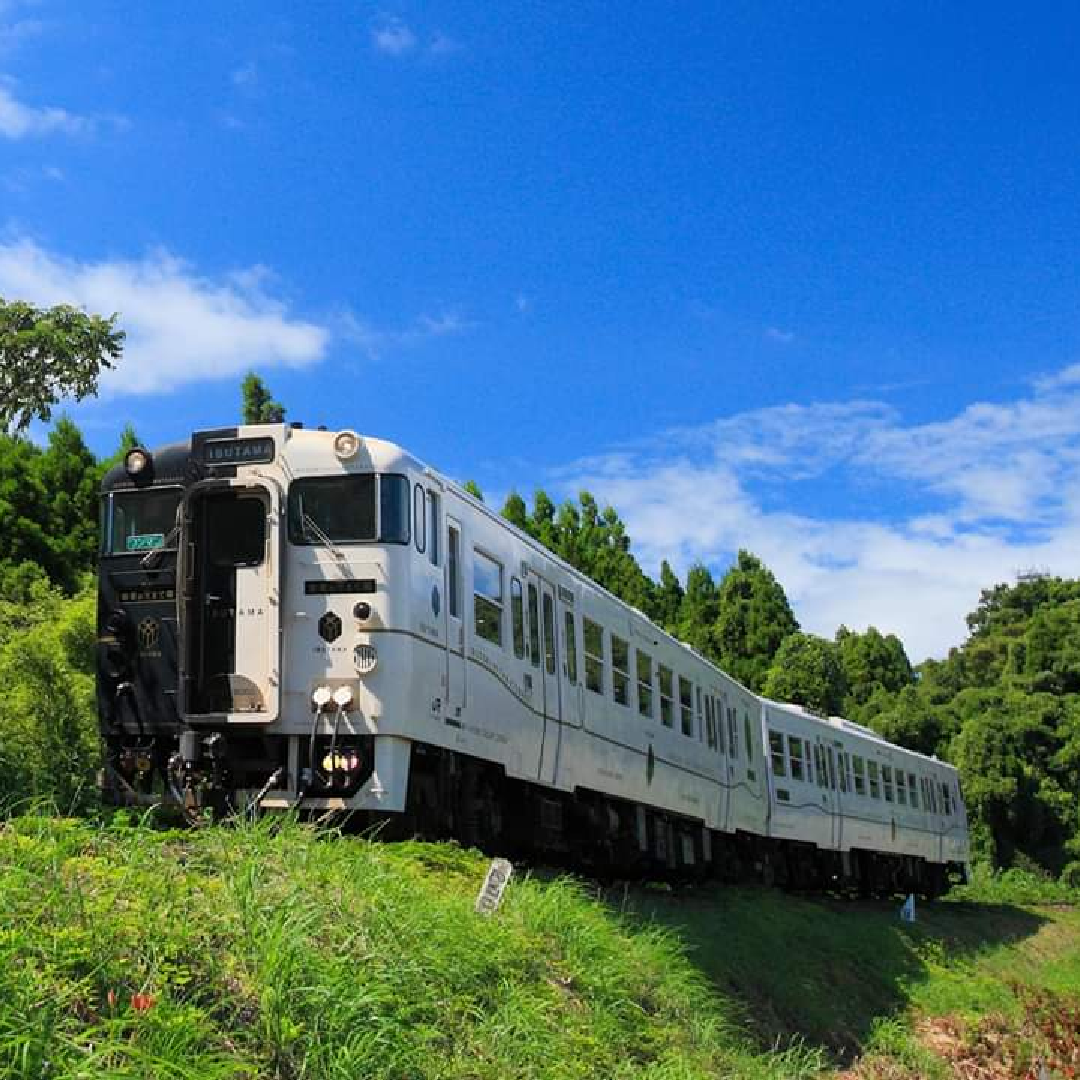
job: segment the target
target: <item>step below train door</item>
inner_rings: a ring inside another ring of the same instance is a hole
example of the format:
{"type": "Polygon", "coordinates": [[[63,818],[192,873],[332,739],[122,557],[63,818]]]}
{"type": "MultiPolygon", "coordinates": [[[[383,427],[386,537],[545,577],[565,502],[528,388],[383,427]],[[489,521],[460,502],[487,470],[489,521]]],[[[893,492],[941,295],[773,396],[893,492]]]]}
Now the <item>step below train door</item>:
{"type": "Polygon", "coordinates": [[[221,480],[192,487],[184,503],[184,541],[181,553],[180,654],[181,710],[186,720],[268,724],[278,719],[280,704],[280,594],[279,587],[281,498],[276,486],[248,485],[241,481],[221,480]]]}

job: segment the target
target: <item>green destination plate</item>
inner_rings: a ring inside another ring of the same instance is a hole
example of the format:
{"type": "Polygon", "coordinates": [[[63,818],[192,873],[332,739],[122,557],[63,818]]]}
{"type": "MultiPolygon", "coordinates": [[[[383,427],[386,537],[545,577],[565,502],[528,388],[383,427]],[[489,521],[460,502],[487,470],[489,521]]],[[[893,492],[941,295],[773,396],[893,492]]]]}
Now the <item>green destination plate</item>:
{"type": "Polygon", "coordinates": [[[126,538],[126,550],[130,551],[147,550],[159,548],[164,545],[164,534],[160,533],[133,535],[126,538]]]}

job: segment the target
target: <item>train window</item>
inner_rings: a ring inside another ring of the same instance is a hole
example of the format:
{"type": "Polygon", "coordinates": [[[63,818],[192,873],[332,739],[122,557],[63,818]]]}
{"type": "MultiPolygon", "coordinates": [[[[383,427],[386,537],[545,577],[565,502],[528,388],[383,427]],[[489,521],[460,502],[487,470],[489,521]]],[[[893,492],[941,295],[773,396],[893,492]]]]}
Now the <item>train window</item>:
{"type": "Polygon", "coordinates": [[[636,666],[638,697],[638,710],[640,715],[650,718],[654,718],[652,660],[650,656],[638,650],[636,654],[636,666]]]}
{"type": "Polygon", "coordinates": [[[573,611],[566,610],[565,615],[565,632],[566,664],[567,678],[571,684],[577,684],[577,669],[576,629],[573,611]]]}
{"type": "Polygon", "coordinates": [[[549,592],[545,592],[542,600],[544,624],[544,636],[545,666],[548,674],[554,674],[556,669],[555,633],[554,602],[552,596],[549,592]]]}
{"type": "Polygon", "coordinates": [[[535,584],[529,582],[528,589],[529,633],[530,655],[531,661],[534,667],[539,667],[540,661],[539,622],[539,608],[538,593],[535,584]]]}
{"type": "Polygon", "coordinates": [[[943,810],[946,815],[951,816],[950,792],[948,786],[942,781],[941,788],[943,810]]]}
{"type": "Polygon", "coordinates": [[[878,764],[873,761],[867,761],[867,772],[870,796],[875,799],[881,799],[880,780],[880,773],[878,764]]]}
{"type": "Polygon", "coordinates": [[[603,628],[598,624],[587,618],[583,618],[583,632],[585,659],[585,679],[587,688],[597,694],[604,694],[604,688],[603,628]]]}
{"type": "Polygon", "coordinates": [[[826,750],[826,757],[829,775],[829,786],[832,790],[836,790],[837,784],[835,754],[826,750]]]}
{"type": "Polygon", "coordinates": [[[915,774],[907,773],[907,780],[909,800],[910,805],[915,809],[919,808],[918,794],[915,774]]]}
{"type": "Polygon", "coordinates": [[[502,646],[503,580],[503,565],[477,549],[474,549],[474,629],[478,636],[497,645],[502,646]]]}
{"type": "Polygon", "coordinates": [[[774,777],[785,777],[787,773],[784,745],[784,737],[782,733],[776,732],[770,730],[769,735],[770,756],[774,777]]]}
{"type": "Polygon", "coordinates": [[[288,496],[288,529],[290,541],[295,545],[325,546],[326,542],[348,544],[376,541],[377,537],[376,491],[378,478],[373,474],[327,477],[313,477],[296,480],[290,485],[288,496]]]}
{"type": "Polygon", "coordinates": [[[671,670],[663,665],[658,665],[660,704],[660,715],[662,724],[667,727],[673,727],[673,678],[671,670]]]}
{"type": "Polygon", "coordinates": [[[699,740],[703,742],[705,727],[703,713],[702,692],[700,687],[696,687],[696,728],[699,740]]]}
{"type": "Polygon", "coordinates": [[[693,715],[693,688],[690,680],[681,676],[678,681],[679,685],[681,728],[683,734],[692,737],[694,732],[693,715]]]}
{"type": "Polygon", "coordinates": [[[825,750],[820,744],[814,744],[814,754],[813,754],[816,778],[818,787],[828,787],[825,762],[825,750]]]}
{"type": "Polygon", "coordinates": [[[414,541],[417,552],[423,553],[426,549],[427,535],[426,508],[426,500],[424,488],[417,483],[414,487],[413,510],[414,518],[413,525],[414,541]]]}
{"type": "Polygon", "coordinates": [[[449,580],[448,591],[448,612],[451,617],[460,618],[460,593],[460,534],[457,528],[450,526],[448,530],[448,576],[449,580]]]}
{"type": "Polygon", "coordinates": [[[613,634],[611,637],[613,693],[614,700],[621,705],[629,707],[629,647],[627,642],[613,634]]]}
{"type": "Polygon", "coordinates": [[[706,695],[704,707],[705,709],[705,721],[707,746],[712,749],[716,749],[716,731],[714,714],[713,709],[713,700],[710,695],[706,695]]]}
{"type": "Polygon", "coordinates": [[[729,743],[730,755],[732,759],[738,759],[739,755],[739,750],[737,724],[737,711],[735,707],[728,707],[727,712],[729,743]]]}
{"type": "Polygon", "coordinates": [[[801,738],[789,735],[788,739],[791,774],[792,779],[801,781],[805,780],[804,751],[804,744],[801,738]]]}
{"type": "Polygon", "coordinates": [[[884,797],[887,802],[894,802],[893,778],[891,766],[883,765],[881,770],[882,776],[882,782],[884,797]]]}
{"type": "Polygon", "coordinates": [[[519,659],[524,658],[525,648],[524,606],[522,582],[516,577],[511,577],[511,610],[512,632],[514,655],[519,659]]]}
{"type": "Polygon", "coordinates": [[[440,564],[439,540],[440,534],[440,497],[437,493],[428,491],[427,496],[427,517],[428,533],[427,550],[430,563],[436,567],[440,564]]]}
{"type": "Polygon", "coordinates": [[[854,790],[856,795],[865,797],[866,793],[865,770],[864,759],[857,755],[853,755],[852,761],[853,765],[853,772],[854,790]]]}
{"type": "Polygon", "coordinates": [[[408,502],[409,494],[409,482],[405,476],[393,474],[379,476],[380,510],[379,538],[381,542],[408,544],[410,539],[408,502]]]}
{"type": "Polygon", "coordinates": [[[752,763],[754,759],[754,741],[752,737],[749,714],[744,711],[744,730],[746,754],[748,762],[752,763]]]}
{"type": "Polygon", "coordinates": [[[896,800],[899,805],[907,806],[907,791],[904,773],[901,769],[897,769],[896,776],[896,800]]]}
{"type": "Polygon", "coordinates": [[[180,499],[180,492],[178,488],[151,489],[134,492],[112,493],[108,499],[109,513],[107,519],[103,550],[107,554],[117,554],[132,551],[143,552],[168,545],[170,549],[176,547],[176,512],[180,499]]]}
{"type": "Polygon", "coordinates": [[[717,739],[717,748],[721,754],[726,753],[725,737],[724,732],[724,717],[722,700],[718,698],[714,698],[713,705],[717,739]]]}

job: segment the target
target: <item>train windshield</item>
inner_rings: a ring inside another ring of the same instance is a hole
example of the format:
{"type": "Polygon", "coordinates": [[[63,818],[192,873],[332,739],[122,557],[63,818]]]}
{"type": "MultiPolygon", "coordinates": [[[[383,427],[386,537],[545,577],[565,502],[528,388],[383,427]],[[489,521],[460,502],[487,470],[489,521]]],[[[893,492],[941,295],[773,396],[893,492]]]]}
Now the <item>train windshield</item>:
{"type": "Polygon", "coordinates": [[[176,547],[176,511],[182,494],[179,488],[166,488],[112,493],[108,496],[103,517],[105,526],[104,549],[107,554],[119,554],[176,547]]]}
{"type": "Polygon", "coordinates": [[[344,476],[307,478],[294,481],[290,487],[288,499],[288,528],[291,542],[300,545],[353,544],[379,541],[404,544],[409,543],[409,483],[405,476],[393,474],[383,475],[362,474],[344,476]]]}

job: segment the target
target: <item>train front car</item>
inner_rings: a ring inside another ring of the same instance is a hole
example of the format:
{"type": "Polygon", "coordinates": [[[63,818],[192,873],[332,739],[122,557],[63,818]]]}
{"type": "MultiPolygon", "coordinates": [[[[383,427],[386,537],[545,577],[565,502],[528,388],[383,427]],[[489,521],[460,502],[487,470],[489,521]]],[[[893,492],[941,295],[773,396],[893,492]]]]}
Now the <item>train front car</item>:
{"type": "Polygon", "coordinates": [[[192,811],[222,812],[244,806],[398,812],[405,808],[410,748],[399,722],[408,709],[384,709],[386,693],[410,696],[411,636],[410,552],[432,572],[421,582],[425,609],[434,611],[414,629],[442,639],[440,608],[441,570],[415,552],[411,534],[413,489],[419,479],[421,511],[432,504],[432,544],[437,545],[437,480],[422,476],[419,464],[392,445],[344,432],[307,431],[295,426],[260,425],[195,433],[189,446],[137,452],[106,477],[99,615],[99,704],[106,755],[106,797],[119,802],[170,797],[192,811]]]}
{"type": "Polygon", "coordinates": [[[101,546],[99,570],[97,676],[98,715],[104,751],[103,794],[108,803],[152,802],[166,777],[168,761],[176,749],[181,725],[177,707],[178,663],[177,587],[178,516],[186,487],[192,481],[190,443],[162,447],[154,453],[135,447],[103,479],[101,507],[101,546]]]}

